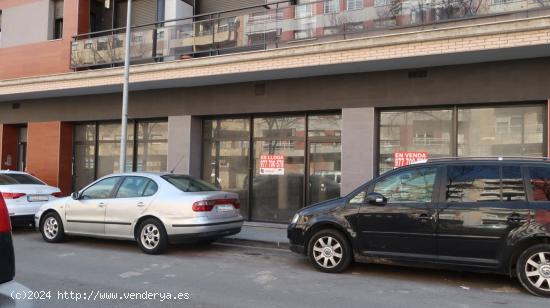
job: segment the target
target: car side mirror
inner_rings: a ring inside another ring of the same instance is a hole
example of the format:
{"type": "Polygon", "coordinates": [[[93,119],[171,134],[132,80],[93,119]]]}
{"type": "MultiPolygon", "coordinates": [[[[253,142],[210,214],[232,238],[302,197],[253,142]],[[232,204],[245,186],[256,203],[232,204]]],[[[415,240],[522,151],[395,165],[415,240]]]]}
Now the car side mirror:
{"type": "Polygon", "coordinates": [[[80,194],[78,192],[75,192],[71,193],[71,198],[74,200],[79,200],[80,198],[80,194]]]}
{"type": "Polygon", "coordinates": [[[365,199],[366,203],[373,205],[383,206],[387,204],[387,198],[382,195],[382,194],[374,192],[372,192],[368,194],[365,199]]]}

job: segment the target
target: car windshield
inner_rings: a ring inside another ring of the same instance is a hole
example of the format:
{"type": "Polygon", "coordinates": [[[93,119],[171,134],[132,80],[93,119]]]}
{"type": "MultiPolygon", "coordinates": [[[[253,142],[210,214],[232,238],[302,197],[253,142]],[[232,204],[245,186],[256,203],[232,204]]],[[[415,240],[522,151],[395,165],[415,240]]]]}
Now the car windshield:
{"type": "Polygon", "coordinates": [[[0,185],[7,185],[28,184],[40,185],[44,185],[46,184],[37,179],[31,176],[26,174],[13,173],[9,174],[5,173],[4,174],[0,174],[0,185]]]}
{"type": "Polygon", "coordinates": [[[180,190],[184,192],[212,191],[217,191],[218,189],[214,186],[206,182],[199,180],[193,178],[188,176],[182,175],[163,175],[162,178],[180,190]]]}

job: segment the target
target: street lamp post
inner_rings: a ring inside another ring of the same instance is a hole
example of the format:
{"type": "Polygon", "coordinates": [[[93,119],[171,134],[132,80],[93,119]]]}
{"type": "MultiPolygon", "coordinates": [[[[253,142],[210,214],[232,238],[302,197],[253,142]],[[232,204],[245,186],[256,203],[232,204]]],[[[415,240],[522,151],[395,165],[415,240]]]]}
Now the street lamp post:
{"type": "Polygon", "coordinates": [[[132,2],[133,0],[127,0],[127,18],[126,22],[125,45],[124,73],[123,92],[121,130],[120,157],[119,163],[120,172],[126,172],[126,156],[127,142],[128,108],[129,77],[130,55],[131,31],[132,2]]]}

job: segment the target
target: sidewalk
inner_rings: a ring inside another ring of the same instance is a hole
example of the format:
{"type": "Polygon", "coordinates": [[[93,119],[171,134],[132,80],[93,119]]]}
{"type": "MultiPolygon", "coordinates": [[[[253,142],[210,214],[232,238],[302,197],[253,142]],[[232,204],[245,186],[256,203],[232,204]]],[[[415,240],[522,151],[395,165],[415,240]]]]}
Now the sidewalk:
{"type": "Polygon", "coordinates": [[[287,224],[262,223],[250,222],[245,222],[243,226],[242,231],[238,234],[219,239],[218,242],[243,245],[274,248],[288,249],[289,243],[287,236],[287,224]]]}

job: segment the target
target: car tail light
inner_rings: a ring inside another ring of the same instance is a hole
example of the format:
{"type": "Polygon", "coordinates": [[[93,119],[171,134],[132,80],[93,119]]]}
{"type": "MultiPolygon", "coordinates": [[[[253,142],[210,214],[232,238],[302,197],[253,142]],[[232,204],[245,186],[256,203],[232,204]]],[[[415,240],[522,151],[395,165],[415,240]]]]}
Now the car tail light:
{"type": "Polygon", "coordinates": [[[51,194],[53,196],[57,198],[59,198],[63,197],[63,196],[62,192],[55,192],[51,194]]]}
{"type": "Polygon", "coordinates": [[[0,195],[0,233],[6,233],[11,231],[11,224],[9,215],[6,204],[5,204],[4,200],[0,195]]]}
{"type": "Polygon", "coordinates": [[[214,199],[210,200],[203,200],[195,202],[192,207],[193,211],[198,212],[208,212],[212,210],[216,205],[228,204],[232,204],[233,205],[235,209],[240,209],[240,203],[238,199],[214,199]]]}
{"type": "Polygon", "coordinates": [[[1,194],[4,200],[5,199],[17,199],[25,196],[27,194],[23,193],[16,193],[6,192],[2,192],[1,194]]]}

